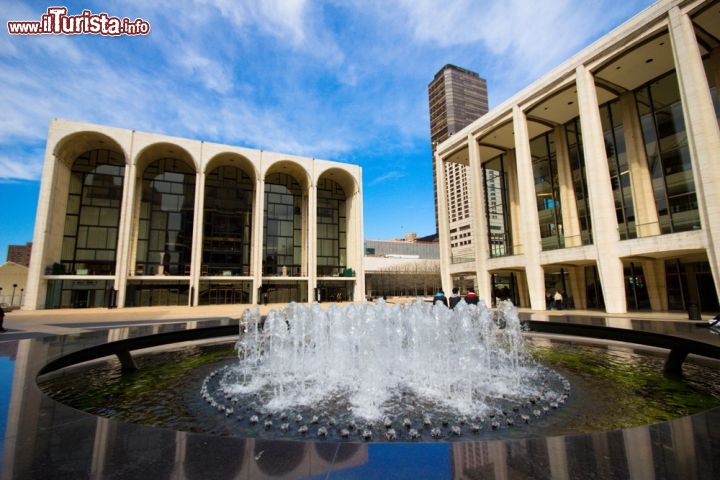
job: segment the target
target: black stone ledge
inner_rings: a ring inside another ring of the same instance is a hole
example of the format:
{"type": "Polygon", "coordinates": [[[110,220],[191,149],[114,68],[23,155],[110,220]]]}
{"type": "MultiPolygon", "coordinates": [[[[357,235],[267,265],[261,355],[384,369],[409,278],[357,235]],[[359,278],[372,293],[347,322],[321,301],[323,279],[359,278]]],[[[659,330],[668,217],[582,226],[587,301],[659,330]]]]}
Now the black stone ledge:
{"type": "MultiPolygon", "coordinates": [[[[117,336],[110,330],[3,343],[2,362],[13,362],[13,369],[0,368],[0,382],[7,402],[3,402],[5,433],[1,446],[3,479],[52,479],[105,478],[109,479],[318,478],[336,479],[353,478],[532,478],[539,479],[562,478],[671,478],[693,479],[720,478],[720,408],[656,424],[626,429],[567,436],[516,438],[508,440],[468,440],[407,443],[340,443],[329,441],[298,441],[219,437],[137,425],[89,415],[56,402],[42,393],[37,386],[36,378],[47,365],[66,355],[100,345],[117,336]]],[[[159,327],[141,326],[122,330],[131,338],[149,336],[159,327]]],[[[237,327],[237,321],[203,322],[202,328],[237,327]]],[[[188,330],[190,326],[179,323],[160,327],[166,331],[188,330]]]]}
{"type": "Polygon", "coordinates": [[[664,374],[682,376],[682,365],[689,354],[693,354],[718,360],[720,356],[720,346],[710,344],[700,340],[649,331],[576,323],[528,320],[527,324],[530,332],[537,332],[584,337],[649,346],[669,350],[663,369],[664,374]]]}

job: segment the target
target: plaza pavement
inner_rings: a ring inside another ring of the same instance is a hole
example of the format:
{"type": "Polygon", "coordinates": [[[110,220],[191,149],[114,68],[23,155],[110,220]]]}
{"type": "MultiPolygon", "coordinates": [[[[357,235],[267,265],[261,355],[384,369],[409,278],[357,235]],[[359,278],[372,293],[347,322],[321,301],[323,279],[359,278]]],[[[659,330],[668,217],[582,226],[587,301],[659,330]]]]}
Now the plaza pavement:
{"type": "MultiPolygon", "coordinates": [[[[100,308],[43,310],[27,311],[16,310],[6,313],[4,327],[8,330],[0,335],[0,342],[47,335],[59,335],[100,328],[109,328],[132,325],[177,322],[191,320],[199,321],[222,318],[240,318],[246,309],[256,307],[248,304],[234,304],[236,305],[184,306],[170,306],[136,307],[116,309],[100,308]]],[[[534,319],[543,320],[550,319],[554,316],[564,316],[568,315],[602,317],[681,321],[689,319],[686,312],[633,312],[625,314],[608,314],[596,311],[569,310],[536,311],[520,308],[519,312],[531,314],[534,319]]],[[[258,305],[261,316],[274,308],[283,308],[286,304],[258,305]]],[[[414,299],[391,299],[387,303],[414,301],[414,299]]],[[[713,315],[703,315],[703,321],[707,321],[713,315]]],[[[319,304],[325,308],[332,303],[328,302],[319,304]]],[[[349,304],[345,301],[340,306],[349,304]]]]}

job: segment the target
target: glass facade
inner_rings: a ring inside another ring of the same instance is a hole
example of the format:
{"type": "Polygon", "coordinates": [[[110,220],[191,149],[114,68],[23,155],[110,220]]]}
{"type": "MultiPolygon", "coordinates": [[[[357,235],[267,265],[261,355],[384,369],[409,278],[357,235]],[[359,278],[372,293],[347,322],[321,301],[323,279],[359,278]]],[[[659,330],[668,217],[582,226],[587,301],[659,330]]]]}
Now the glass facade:
{"type": "Polygon", "coordinates": [[[542,250],[552,250],[564,247],[562,216],[560,201],[559,184],[557,173],[557,160],[553,134],[549,132],[533,139],[530,143],[535,190],[541,236],[542,250]]]}
{"type": "Polygon", "coordinates": [[[317,190],[317,276],[343,276],[347,273],[346,268],[347,260],[346,255],[347,251],[346,244],[347,239],[346,230],[346,195],[342,187],[337,183],[331,180],[322,178],[318,183],[317,190]]]}
{"type": "Polygon", "coordinates": [[[136,280],[128,280],[127,289],[126,306],[160,306],[183,305],[189,305],[191,288],[186,280],[174,280],[170,277],[163,277],[162,281],[136,280]]]}
{"type": "Polygon", "coordinates": [[[250,276],[250,259],[252,231],[253,182],[249,176],[239,168],[224,166],[211,171],[206,177],[204,209],[203,246],[201,276],[250,276]]]}
{"type": "Polygon", "coordinates": [[[491,257],[499,257],[513,254],[510,212],[508,197],[507,175],[505,169],[506,156],[502,155],[483,164],[482,169],[483,175],[489,247],[491,257]]]}
{"type": "Polygon", "coordinates": [[[691,163],[676,73],[672,73],[656,80],[637,90],[635,94],[638,109],[640,114],[647,157],[652,180],[659,220],[662,233],[670,233],[697,229],[701,227],[691,163]]]}
{"type": "Polygon", "coordinates": [[[135,275],[189,275],[191,262],[195,191],[195,171],[181,159],[164,158],[152,162],[143,172],[136,259],[135,275]]]}
{"type": "Polygon", "coordinates": [[[199,285],[199,305],[236,304],[247,304],[252,302],[252,281],[227,282],[217,281],[201,281],[199,285]]]}
{"type": "Polygon", "coordinates": [[[115,293],[113,289],[114,282],[111,280],[49,280],[46,298],[45,308],[51,309],[62,308],[100,308],[104,307],[115,306],[115,293]]]}
{"type": "Polygon", "coordinates": [[[582,141],[579,118],[576,118],[566,124],[565,128],[568,145],[569,163],[571,171],[577,211],[580,229],[581,241],[581,245],[587,245],[592,243],[592,234],[590,214],[588,202],[588,198],[587,179],[582,145],[582,141]]]}
{"type": "Polygon", "coordinates": [[[629,311],[647,310],[650,309],[650,302],[645,277],[642,266],[632,262],[624,267],[625,289],[627,305],[629,311]]]}
{"type": "Polygon", "coordinates": [[[623,124],[619,101],[612,101],[602,106],[600,110],[609,170],[620,238],[623,240],[637,238],[637,234],[630,172],[627,155],[623,124]]]}
{"type": "Polygon", "coordinates": [[[669,310],[687,310],[691,304],[697,304],[701,311],[710,312],[717,312],[720,308],[717,295],[715,293],[715,287],[709,262],[683,262],[679,259],[665,260],[669,310]]]}
{"type": "Polygon", "coordinates": [[[125,163],[121,154],[108,150],[91,150],[79,156],[73,164],[70,179],[60,265],[53,268],[61,270],[59,273],[83,275],[111,275],[115,273],[116,253],[124,177],[125,163]]]}
{"type": "Polygon", "coordinates": [[[308,301],[308,286],[306,281],[293,281],[271,282],[264,282],[262,287],[261,298],[261,303],[285,303],[294,302],[303,303],[308,301]]]}
{"type": "Polygon", "coordinates": [[[263,275],[270,276],[299,276],[303,274],[302,255],[302,240],[303,228],[302,205],[302,192],[299,183],[291,176],[281,173],[269,174],[265,182],[264,228],[263,255],[263,275]]]}
{"type": "Polygon", "coordinates": [[[586,304],[588,309],[604,309],[605,307],[604,299],[598,272],[596,265],[584,267],[586,298],[586,304]]]}

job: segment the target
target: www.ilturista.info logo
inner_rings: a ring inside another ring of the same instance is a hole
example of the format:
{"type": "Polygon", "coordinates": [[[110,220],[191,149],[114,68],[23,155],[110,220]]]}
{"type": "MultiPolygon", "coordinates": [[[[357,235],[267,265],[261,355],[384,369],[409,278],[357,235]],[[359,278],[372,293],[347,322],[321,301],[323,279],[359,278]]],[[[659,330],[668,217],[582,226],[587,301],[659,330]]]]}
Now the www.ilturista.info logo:
{"type": "Polygon", "coordinates": [[[78,15],[68,15],[66,7],[56,6],[47,8],[47,13],[42,15],[40,21],[7,21],[8,33],[15,35],[29,35],[62,34],[68,35],[81,34],[89,34],[115,36],[126,35],[148,35],[151,28],[149,23],[140,18],[133,20],[111,16],[105,13],[94,14],[89,10],[84,10],[78,15]]]}

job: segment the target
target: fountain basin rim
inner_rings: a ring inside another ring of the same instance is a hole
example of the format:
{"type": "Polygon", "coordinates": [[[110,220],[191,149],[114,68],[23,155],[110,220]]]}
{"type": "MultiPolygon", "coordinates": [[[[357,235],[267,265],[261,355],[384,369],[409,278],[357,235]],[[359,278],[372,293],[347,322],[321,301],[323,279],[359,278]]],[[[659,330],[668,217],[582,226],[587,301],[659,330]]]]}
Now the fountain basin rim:
{"type": "MultiPolygon", "coordinates": [[[[573,323],[538,320],[527,320],[523,322],[528,328],[527,333],[545,333],[616,341],[622,343],[644,345],[669,350],[663,370],[667,374],[682,374],[682,364],[689,354],[720,360],[720,346],[710,344],[702,341],[665,334],[621,328],[573,323]]],[[[82,363],[114,355],[118,357],[124,370],[137,370],[132,355],[133,351],[184,342],[224,337],[237,336],[241,333],[239,322],[229,325],[220,325],[208,327],[201,326],[196,328],[156,333],[103,343],[60,355],[44,365],[38,372],[38,376],[82,363]]]]}

